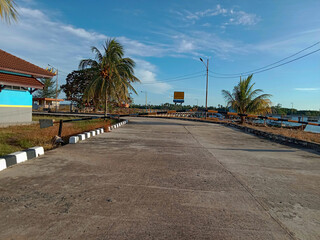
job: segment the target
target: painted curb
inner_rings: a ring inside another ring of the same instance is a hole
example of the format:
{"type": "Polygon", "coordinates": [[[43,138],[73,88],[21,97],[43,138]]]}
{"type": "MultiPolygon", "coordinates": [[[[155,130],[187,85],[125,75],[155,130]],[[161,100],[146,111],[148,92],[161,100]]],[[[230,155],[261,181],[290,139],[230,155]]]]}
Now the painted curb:
{"type": "Polygon", "coordinates": [[[90,131],[92,137],[96,135],[96,132],[94,131],[90,131]]]}
{"type": "Polygon", "coordinates": [[[7,168],[6,160],[3,158],[1,158],[0,161],[0,171],[1,171],[7,168]]]}
{"type": "Polygon", "coordinates": [[[100,128],[100,132],[103,133],[104,133],[104,128],[100,128]]]}
{"type": "Polygon", "coordinates": [[[37,146],[25,150],[9,154],[0,158],[0,171],[5,169],[16,164],[27,161],[28,160],[39,157],[39,156],[44,155],[44,151],[43,147],[39,146],[37,146]]]}
{"type": "Polygon", "coordinates": [[[97,136],[98,135],[100,134],[100,129],[96,129],[95,131],[97,136]]]}
{"type": "Polygon", "coordinates": [[[17,152],[9,154],[3,157],[5,158],[7,167],[23,162],[27,160],[28,160],[27,157],[27,153],[23,151],[19,151],[21,152],[17,152]]]}
{"type": "Polygon", "coordinates": [[[77,135],[79,138],[79,140],[85,140],[86,139],[86,135],[84,134],[79,134],[77,135]]]}
{"type": "Polygon", "coordinates": [[[44,151],[43,147],[39,146],[35,146],[37,147],[33,147],[26,150],[27,158],[28,160],[34,158],[38,157],[42,155],[44,155],[44,151]]]}
{"type": "Polygon", "coordinates": [[[79,141],[79,137],[77,136],[73,136],[69,138],[69,144],[74,144],[78,142],[79,141]]]}
{"type": "Polygon", "coordinates": [[[86,132],[84,133],[86,138],[90,138],[91,137],[91,133],[90,132],[86,132]]]}

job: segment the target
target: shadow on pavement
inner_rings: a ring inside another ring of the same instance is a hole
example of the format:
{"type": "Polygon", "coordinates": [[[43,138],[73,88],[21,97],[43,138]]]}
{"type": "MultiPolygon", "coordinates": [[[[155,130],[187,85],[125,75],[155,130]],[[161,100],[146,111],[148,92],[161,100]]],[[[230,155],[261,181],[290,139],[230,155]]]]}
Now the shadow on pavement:
{"type": "Polygon", "coordinates": [[[228,148],[221,148],[221,150],[228,150],[241,151],[256,152],[297,152],[294,150],[282,150],[266,149],[238,149],[232,148],[234,149],[228,148]]]}

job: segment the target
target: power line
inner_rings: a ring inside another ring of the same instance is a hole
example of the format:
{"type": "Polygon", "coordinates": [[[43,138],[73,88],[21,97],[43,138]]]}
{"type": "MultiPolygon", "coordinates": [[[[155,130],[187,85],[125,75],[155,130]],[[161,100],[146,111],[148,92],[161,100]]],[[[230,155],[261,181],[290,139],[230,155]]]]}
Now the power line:
{"type": "Polygon", "coordinates": [[[238,73],[221,73],[210,71],[212,73],[217,75],[232,76],[236,75],[236,77],[238,77],[244,75],[249,75],[249,73],[252,73],[269,67],[273,65],[277,64],[295,56],[319,44],[320,44],[320,41],[319,41],[291,55],[280,60],[262,67],[249,71],[238,73]]]}
{"type": "Polygon", "coordinates": [[[140,83],[144,85],[153,84],[166,83],[180,81],[190,79],[192,79],[200,77],[205,76],[205,74],[201,74],[199,75],[193,76],[191,77],[187,77],[179,79],[168,81],[162,81],[152,82],[140,83]]]}
{"type": "Polygon", "coordinates": [[[250,72],[250,74],[234,76],[224,76],[218,77],[210,75],[210,77],[217,78],[238,78],[242,76],[248,76],[252,74],[257,74],[263,72],[268,71],[275,68],[285,65],[298,60],[305,57],[315,53],[319,51],[320,51],[320,49],[316,49],[318,50],[315,50],[311,52],[296,58],[291,60],[275,66],[271,67],[258,71],[254,72],[250,72]]]}
{"type": "Polygon", "coordinates": [[[201,70],[203,71],[200,71],[192,73],[179,76],[170,78],[168,78],[160,80],[161,81],[172,80],[186,77],[199,74],[199,73],[203,73],[205,71],[201,70]]]}

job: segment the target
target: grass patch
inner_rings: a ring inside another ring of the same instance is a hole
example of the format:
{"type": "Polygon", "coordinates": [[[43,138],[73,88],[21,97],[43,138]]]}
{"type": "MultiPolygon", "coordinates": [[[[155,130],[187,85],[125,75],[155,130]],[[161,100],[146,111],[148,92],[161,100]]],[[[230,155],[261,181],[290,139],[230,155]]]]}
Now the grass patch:
{"type": "MultiPolygon", "coordinates": [[[[37,146],[42,146],[45,150],[49,150],[53,148],[52,140],[54,136],[58,135],[59,124],[55,123],[52,127],[41,129],[39,124],[23,125],[0,128],[0,156],[19,151],[32,147],[37,146]]],[[[62,137],[65,142],[68,142],[69,137],[86,131],[90,131],[102,127],[106,130],[108,126],[118,121],[116,120],[111,120],[96,119],[92,120],[89,120],[73,122],[63,123],[62,137]]],[[[73,117],[63,117],[37,116],[33,117],[33,121],[37,121],[40,119],[55,119],[57,122],[61,119],[65,120],[75,118],[73,117]]]]}

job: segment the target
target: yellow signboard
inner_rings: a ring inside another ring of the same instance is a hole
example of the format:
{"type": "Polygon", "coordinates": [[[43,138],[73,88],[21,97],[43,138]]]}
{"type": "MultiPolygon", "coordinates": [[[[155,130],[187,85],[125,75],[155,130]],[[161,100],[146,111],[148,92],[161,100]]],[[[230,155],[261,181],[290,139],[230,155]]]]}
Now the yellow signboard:
{"type": "Polygon", "coordinates": [[[174,92],[174,100],[184,100],[184,92],[174,92]]]}

